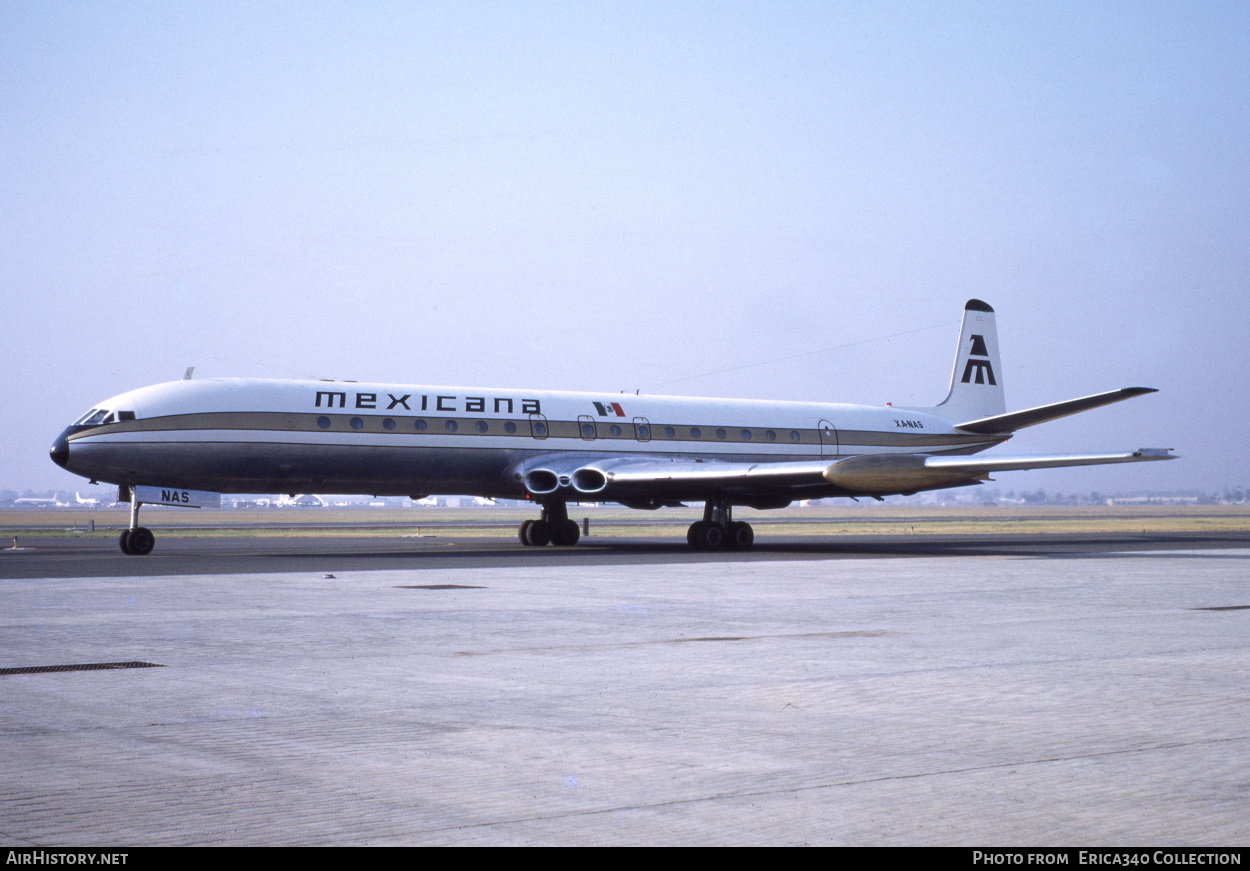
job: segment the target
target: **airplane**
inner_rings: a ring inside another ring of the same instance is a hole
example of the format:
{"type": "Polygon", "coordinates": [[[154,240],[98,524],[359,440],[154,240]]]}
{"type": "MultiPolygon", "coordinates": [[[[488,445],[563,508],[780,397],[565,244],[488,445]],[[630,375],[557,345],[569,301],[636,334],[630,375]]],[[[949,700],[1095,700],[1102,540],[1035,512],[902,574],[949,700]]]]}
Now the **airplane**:
{"type": "Polygon", "coordinates": [[[67,504],[54,497],[47,498],[33,497],[23,497],[13,500],[14,507],[62,507],[67,504]]]}
{"type": "Polygon", "coordinates": [[[277,499],[273,504],[274,507],[290,508],[291,507],[328,507],[328,504],[324,498],[319,495],[313,494],[288,494],[277,499]]]}
{"type": "Polygon", "coordinates": [[[185,378],[120,394],[98,404],[59,434],[50,450],[51,459],[73,473],[129,491],[132,521],[118,541],[123,552],[137,556],[151,552],[156,537],[137,522],[140,504],[191,502],[194,491],[396,495],[419,499],[432,494],[532,500],[542,513],[522,523],[517,535],[524,546],[574,546],[580,530],[567,511],[569,501],[613,501],[638,510],[704,502],[703,518],[689,526],[686,542],[696,550],[747,549],[755,542],[751,525],[733,519],[732,508],[780,509],[799,499],[883,496],[981,484],[994,472],[1174,459],[1171,449],[1140,449],[1124,453],[985,458],[974,456],[1011,438],[1016,430],[1148,393],[1153,388],[1131,387],[1007,413],[993,308],[976,298],[965,305],[949,393],[937,406],[924,408],[323,381],[185,378]]]}

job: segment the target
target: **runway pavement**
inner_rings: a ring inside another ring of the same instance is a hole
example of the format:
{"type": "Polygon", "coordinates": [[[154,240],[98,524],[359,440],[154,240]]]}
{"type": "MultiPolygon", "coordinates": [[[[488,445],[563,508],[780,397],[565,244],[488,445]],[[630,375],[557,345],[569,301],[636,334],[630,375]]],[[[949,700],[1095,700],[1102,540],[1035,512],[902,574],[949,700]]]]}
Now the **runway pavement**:
{"type": "Polygon", "coordinates": [[[691,554],[674,545],[603,543],[562,552],[478,543],[462,553],[321,543],[292,551],[169,538],[150,558],[49,550],[5,554],[0,645],[0,842],[8,846],[134,846],[152,844],[860,844],[1236,846],[1250,840],[1250,588],[1250,549],[1227,537],[1185,550],[1181,541],[1007,538],[1001,541],[817,542],[736,556],[691,554]],[[148,664],[143,667],[32,670],[108,663],[148,664]]]}
{"type": "Polygon", "coordinates": [[[748,552],[694,552],[687,547],[682,530],[662,531],[653,537],[590,537],[574,548],[522,548],[509,529],[494,537],[466,537],[453,535],[328,537],[212,535],[197,537],[162,531],[152,554],[138,558],[121,554],[114,537],[30,536],[19,539],[19,550],[0,549],[0,579],[40,577],[121,577],[388,569],[439,570],[451,568],[613,565],[735,564],[760,561],[1003,555],[1029,556],[1185,549],[1250,548],[1250,531],[956,535],[952,534],[870,535],[770,535],[760,538],[748,552]]]}

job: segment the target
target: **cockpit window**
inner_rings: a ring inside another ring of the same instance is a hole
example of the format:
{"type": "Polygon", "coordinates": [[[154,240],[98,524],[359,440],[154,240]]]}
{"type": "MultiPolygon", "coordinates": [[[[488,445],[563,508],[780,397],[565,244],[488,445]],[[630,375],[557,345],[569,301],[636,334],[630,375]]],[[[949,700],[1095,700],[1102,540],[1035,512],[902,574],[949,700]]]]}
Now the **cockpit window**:
{"type": "Polygon", "coordinates": [[[103,424],[109,415],[108,409],[94,409],[81,419],[77,425],[84,426],[94,426],[103,424]]]}
{"type": "Polygon", "coordinates": [[[107,409],[101,409],[93,408],[73,424],[73,426],[96,426],[125,421],[132,421],[136,419],[135,412],[123,410],[111,412],[107,409]]]}

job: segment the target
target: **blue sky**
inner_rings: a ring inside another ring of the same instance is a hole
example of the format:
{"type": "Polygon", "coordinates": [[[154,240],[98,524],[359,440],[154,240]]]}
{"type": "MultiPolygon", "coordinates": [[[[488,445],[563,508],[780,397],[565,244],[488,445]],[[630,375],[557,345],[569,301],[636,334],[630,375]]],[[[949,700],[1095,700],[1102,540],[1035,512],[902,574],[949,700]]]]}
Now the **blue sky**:
{"type": "Polygon", "coordinates": [[[1157,386],[1161,393],[1019,433],[1010,453],[1177,447],[1182,463],[999,475],[1000,489],[1176,489],[1250,483],[1246,453],[1250,246],[1250,6],[1238,2],[836,3],[324,3],[21,2],[0,3],[0,243],[6,400],[0,431],[0,488],[78,487],[80,480],[50,464],[45,453],[56,432],[100,398],[196,370],[197,376],[307,377],[929,405],[944,396],[963,301],[981,297],[997,309],[1011,409],[1126,386],[1157,386]]]}

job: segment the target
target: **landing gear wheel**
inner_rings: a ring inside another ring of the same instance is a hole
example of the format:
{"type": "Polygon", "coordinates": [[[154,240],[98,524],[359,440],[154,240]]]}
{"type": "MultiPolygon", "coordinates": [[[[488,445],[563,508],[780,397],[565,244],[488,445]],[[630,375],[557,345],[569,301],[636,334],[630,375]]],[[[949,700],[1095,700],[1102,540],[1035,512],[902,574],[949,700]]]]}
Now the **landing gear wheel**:
{"type": "Polygon", "coordinates": [[[143,527],[137,527],[126,531],[120,541],[123,551],[129,555],[147,555],[154,549],[155,537],[151,531],[143,527]]]}
{"type": "Polygon", "coordinates": [[[687,532],[687,541],[690,547],[696,550],[715,550],[723,546],[725,536],[719,525],[710,521],[703,520],[692,523],[687,532]]]}
{"type": "Polygon", "coordinates": [[[530,521],[530,525],[526,533],[526,545],[537,547],[543,547],[550,543],[552,539],[551,527],[547,522],[540,520],[530,521]]]}
{"type": "Polygon", "coordinates": [[[697,532],[703,521],[695,521],[689,526],[687,534],[687,543],[692,548],[697,549],[697,532]]]}
{"type": "Polygon", "coordinates": [[[580,528],[576,522],[570,519],[562,522],[551,522],[551,543],[557,546],[574,546],[580,538],[580,528]]]}
{"type": "Polygon", "coordinates": [[[527,519],[520,525],[518,532],[518,537],[522,545],[527,546],[531,546],[528,537],[530,528],[535,521],[531,519],[527,519]]]}
{"type": "Polygon", "coordinates": [[[754,540],[754,532],[749,523],[738,521],[729,523],[725,544],[728,549],[743,550],[749,549],[752,545],[754,540]]]}
{"type": "Polygon", "coordinates": [[[703,550],[716,550],[722,548],[725,543],[725,532],[719,525],[712,523],[706,523],[699,535],[699,543],[703,550]]]}
{"type": "Polygon", "coordinates": [[[699,528],[695,534],[695,548],[701,550],[717,550],[724,546],[726,537],[724,531],[718,524],[706,521],[702,521],[698,524],[699,528]]]}
{"type": "Polygon", "coordinates": [[[130,529],[124,529],[119,536],[119,546],[122,552],[127,555],[132,555],[130,548],[129,542],[131,531],[130,529]]]}

